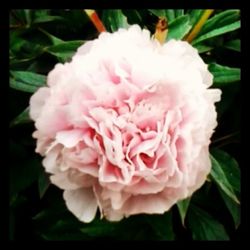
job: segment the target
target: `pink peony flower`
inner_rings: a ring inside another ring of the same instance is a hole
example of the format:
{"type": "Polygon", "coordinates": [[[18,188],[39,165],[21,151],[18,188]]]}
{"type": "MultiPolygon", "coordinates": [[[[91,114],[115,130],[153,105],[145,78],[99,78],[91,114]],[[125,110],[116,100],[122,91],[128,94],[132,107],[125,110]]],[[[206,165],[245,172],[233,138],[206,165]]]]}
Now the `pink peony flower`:
{"type": "Polygon", "coordinates": [[[161,45],[155,40],[151,39],[149,31],[140,29],[136,24],[127,29],[120,29],[114,33],[102,33],[99,38],[86,43],[78,49],[71,62],[57,65],[48,75],[47,87],[41,87],[30,99],[30,116],[35,122],[36,130],[33,135],[37,140],[36,152],[44,156],[43,164],[50,177],[52,183],[64,190],[63,196],[70,211],[81,221],[88,222],[93,221],[98,207],[102,215],[112,222],[138,213],[162,214],[180,200],[188,197],[204,183],[211,168],[209,153],[210,138],[217,124],[215,107],[214,103],[220,100],[221,90],[207,88],[211,86],[213,77],[195,49],[186,42],[173,40],[161,45]]]}

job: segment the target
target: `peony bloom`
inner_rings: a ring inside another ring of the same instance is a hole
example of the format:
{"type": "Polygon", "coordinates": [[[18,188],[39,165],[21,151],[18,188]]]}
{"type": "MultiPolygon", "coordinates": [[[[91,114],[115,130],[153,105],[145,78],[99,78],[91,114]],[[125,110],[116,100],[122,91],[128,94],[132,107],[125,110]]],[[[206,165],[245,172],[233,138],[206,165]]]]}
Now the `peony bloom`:
{"type": "Polygon", "coordinates": [[[151,214],[161,214],[168,210],[178,201],[192,195],[204,183],[211,168],[209,153],[210,138],[217,124],[215,107],[214,103],[220,100],[221,90],[208,88],[212,83],[213,78],[196,50],[186,42],[173,40],[161,45],[150,37],[149,31],[140,29],[136,24],[127,29],[120,29],[114,33],[101,33],[99,38],[86,43],[78,49],[71,62],[57,65],[48,75],[47,87],[41,87],[30,99],[30,116],[35,122],[36,130],[33,135],[37,140],[36,152],[44,156],[43,164],[50,177],[52,183],[64,190],[63,196],[70,211],[81,221],[89,222],[95,218],[98,207],[102,216],[113,222],[134,214],[144,213],[151,214]]]}

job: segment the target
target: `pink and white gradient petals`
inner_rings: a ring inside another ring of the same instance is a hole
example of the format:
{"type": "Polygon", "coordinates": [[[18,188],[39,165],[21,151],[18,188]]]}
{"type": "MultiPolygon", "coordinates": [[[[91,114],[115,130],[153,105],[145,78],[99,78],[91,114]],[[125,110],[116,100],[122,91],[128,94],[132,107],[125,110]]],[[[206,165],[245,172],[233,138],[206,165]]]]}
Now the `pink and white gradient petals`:
{"type": "Polygon", "coordinates": [[[192,195],[205,181],[211,169],[211,163],[209,157],[209,146],[211,137],[217,124],[215,103],[220,100],[221,93],[220,89],[207,89],[212,85],[213,77],[196,50],[187,42],[171,40],[162,45],[150,37],[150,32],[142,29],[137,25],[133,25],[126,29],[121,29],[113,33],[102,32],[97,39],[87,42],[78,49],[71,61],[64,64],[57,64],[48,75],[47,86],[39,89],[30,99],[30,116],[35,122],[36,131],[32,135],[37,141],[36,151],[44,157],[43,164],[45,171],[51,174],[50,179],[52,183],[64,191],[63,197],[69,210],[81,221],[87,223],[93,220],[98,208],[102,217],[112,221],[118,221],[131,215],[143,213],[152,214],[161,214],[169,210],[177,202],[192,195]]]}

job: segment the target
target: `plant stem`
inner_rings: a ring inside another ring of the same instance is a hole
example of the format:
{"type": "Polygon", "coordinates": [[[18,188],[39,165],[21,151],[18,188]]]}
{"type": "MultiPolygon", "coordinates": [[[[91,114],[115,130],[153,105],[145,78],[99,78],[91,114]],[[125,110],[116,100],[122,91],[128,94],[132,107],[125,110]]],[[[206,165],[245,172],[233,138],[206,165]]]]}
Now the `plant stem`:
{"type": "Polygon", "coordinates": [[[97,30],[101,33],[101,32],[105,32],[106,30],[106,29],[102,22],[98,16],[95,10],[86,9],[84,10],[85,12],[88,16],[92,22],[95,26],[97,30]]]}
{"type": "Polygon", "coordinates": [[[193,40],[197,35],[198,34],[205,23],[206,21],[209,17],[214,11],[213,9],[208,9],[207,11],[206,9],[200,19],[194,27],[185,40],[190,43],[193,41],[193,40]]]}
{"type": "Polygon", "coordinates": [[[219,138],[214,140],[213,143],[213,144],[221,141],[225,141],[224,140],[232,137],[235,136],[240,133],[240,131],[236,131],[236,132],[230,134],[219,138]]]}

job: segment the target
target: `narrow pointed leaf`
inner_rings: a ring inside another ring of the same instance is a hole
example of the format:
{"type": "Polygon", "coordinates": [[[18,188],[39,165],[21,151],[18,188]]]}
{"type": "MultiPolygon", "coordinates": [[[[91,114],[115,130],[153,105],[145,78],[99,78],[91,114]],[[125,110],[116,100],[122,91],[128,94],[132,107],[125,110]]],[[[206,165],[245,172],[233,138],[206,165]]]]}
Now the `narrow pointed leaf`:
{"type": "Polygon", "coordinates": [[[84,41],[78,40],[76,41],[69,41],[57,44],[46,48],[46,51],[51,54],[62,60],[64,62],[72,58],[72,57],[76,52],[78,48],[79,47],[84,44],[84,41]]]}
{"type": "Polygon", "coordinates": [[[104,24],[104,25],[108,31],[112,32],[116,31],[120,28],[128,28],[129,26],[128,22],[127,21],[127,17],[123,14],[121,9],[114,9],[112,10],[104,10],[103,13],[102,20],[104,24]]]}
{"type": "Polygon", "coordinates": [[[225,11],[218,13],[220,14],[215,14],[213,17],[209,18],[203,27],[199,34],[199,36],[201,36],[213,30],[218,28],[222,28],[233,23],[240,20],[240,14],[239,10],[227,10],[225,11]]]}
{"type": "Polygon", "coordinates": [[[39,30],[47,36],[48,36],[52,43],[52,45],[56,45],[66,42],[61,39],[57,37],[52,35],[43,29],[39,28],[39,30]]]}
{"type": "Polygon", "coordinates": [[[175,10],[171,9],[167,9],[166,11],[165,9],[165,16],[166,16],[169,23],[169,24],[173,21],[174,21],[176,17],[175,16],[175,10]]]}
{"type": "Polygon", "coordinates": [[[241,51],[241,43],[239,39],[235,39],[235,40],[230,41],[225,44],[225,48],[226,48],[239,52],[241,51]]]}
{"type": "Polygon", "coordinates": [[[127,17],[127,20],[129,24],[138,24],[143,25],[143,19],[141,14],[142,13],[136,10],[126,9],[122,9],[122,13],[127,17]]]}
{"type": "Polygon", "coordinates": [[[214,47],[203,44],[198,44],[194,46],[198,51],[200,53],[204,53],[212,50],[213,48],[214,47]]]}
{"type": "Polygon", "coordinates": [[[189,21],[189,17],[188,15],[184,15],[177,18],[172,22],[170,24],[168,29],[169,29],[167,37],[167,40],[173,39],[177,39],[178,40],[183,38],[190,30],[192,26],[190,25],[189,21]]]}
{"type": "Polygon", "coordinates": [[[182,224],[184,226],[185,219],[187,212],[190,202],[191,198],[186,198],[188,199],[185,199],[181,201],[178,202],[177,205],[179,213],[181,218],[182,224]]]}
{"type": "Polygon", "coordinates": [[[212,86],[219,87],[220,87],[232,82],[240,81],[241,76],[241,72],[239,68],[233,68],[217,64],[213,63],[212,62],[209,66],[209,71],[213,74],[214,78],[214,85],[212,86]]]}
{"type": "Polygon", "coordinates": [[[33,24],[37,24],[50,22],[57,21],[64,21],[64,18],[63,18],[59,16],[40,16],[38,17],[33,20],[33,24]]]}
{"type": "Polygon", "coordinates": [[[149,13],[150,12],[154,15],[158,17],[166,17],[166,12],[162,9],[149,9],[149,13]]]}
{"type": "Polygon", "coordinates": [[[178,17],[184,15],[184,9],[176,9],[175,12],[175,17],[178,17]]]}
{"type": "Polygon", "coordinates": [[[29,107],[27,108],[23,111],[15,118],[11,121],[10,126],[11,127],[15,126],[16,125],[26,123],[31,122],[31,120],[29,116],[29,107]]]}
{"type": "Polygon", "coordinates": [[[46,81],[46,76],[39,74],[31,72],[21,71],[11,71],[10,83],[10,87],[21,91],[33,93],[34,92],[40,87],[45,85],[46,81]]]}
{"type": "Polygon", "coordinates": [[[216,28],[203,35],[200,36],[193,40],[192,45],[193,43],[193,45],[205,40],[221,35],[235,30],[239,29],[241,25],[240,22],[241,21],[237,21],[233,23],[220,28],[216,28]]]}
{"type": "Polygon", "coordinates": [[[188,11],[188,14],[190,18],[190,23],[192,27],[197,23],[205,10],[203,9],[196,9],[188,11]]]}

